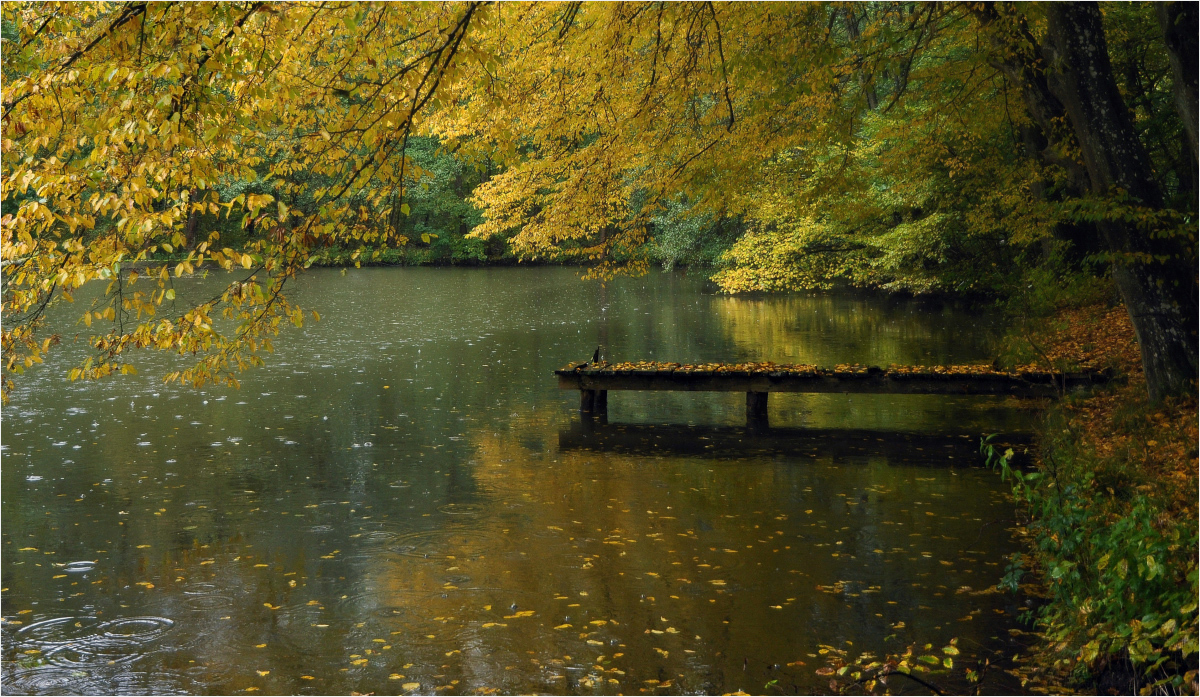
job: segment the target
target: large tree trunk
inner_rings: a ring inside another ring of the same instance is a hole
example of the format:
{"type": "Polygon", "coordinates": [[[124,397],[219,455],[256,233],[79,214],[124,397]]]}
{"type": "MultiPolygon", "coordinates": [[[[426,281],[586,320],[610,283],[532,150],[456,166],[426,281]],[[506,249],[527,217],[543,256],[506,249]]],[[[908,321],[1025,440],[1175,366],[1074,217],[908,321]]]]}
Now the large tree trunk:
{"type": "MultiPolygon", "coordinates": [[[[1065,108],[1085,163],[1093,192],[1104,197],[1120,189],[1149,209],[1162,208],[1162,199],[1147,155],[1138,138],[1130,114],[1118,90],[1109,59],[1099,6],[1094,3],[1061,2],[1047,4],[1048,30],[1045,52],[1048,86],[1065,108]]],[[[1147,384],[1152,399],[1193,392],[1197,375],[1195,316],[1196,281],[1193,267],[1184,274],[1177,270],[1188,263],[1178,257],[1178,250],[1159,242],[1133,222],[1106,220],[1099,225],[1108,250],[1114,255],[1113,276],[1129,312],[1140,345],[1147,384]],[[1143,261],[1166,252],[1177,257],[1166,263],[1143,261]]]]}
{"type": "Polygon", "coordinates": [[[1176,108],[1184,124],[1192,154],[1197,153],[1198,103],[1198,74],[1200,70],[1197,41],[1200,30],[1199,13],[1195,2],[1157,2],[1155,8],[1172,68],[1176,108]]]}

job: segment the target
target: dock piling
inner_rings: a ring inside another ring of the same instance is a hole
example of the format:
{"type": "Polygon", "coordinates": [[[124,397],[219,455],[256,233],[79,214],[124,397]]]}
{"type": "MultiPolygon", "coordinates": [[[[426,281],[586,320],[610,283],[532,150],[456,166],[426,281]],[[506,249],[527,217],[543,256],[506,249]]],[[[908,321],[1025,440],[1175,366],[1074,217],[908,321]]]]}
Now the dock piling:
{"type": "Polygon", "coordinates": [[[746,419],[748,425],[765,425],[767,422],[767,416],[768,392],[747,391],[746,394],[746,419]]]}

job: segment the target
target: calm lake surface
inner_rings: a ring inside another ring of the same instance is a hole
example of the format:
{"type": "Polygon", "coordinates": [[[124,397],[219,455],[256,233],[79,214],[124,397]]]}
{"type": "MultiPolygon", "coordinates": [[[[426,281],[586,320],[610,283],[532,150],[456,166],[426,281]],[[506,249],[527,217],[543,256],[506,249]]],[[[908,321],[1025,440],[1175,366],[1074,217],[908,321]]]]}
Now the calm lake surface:
{"type": "MultiPolygon", "coordinates": [[[[22,377],[2,417],[3,690],[6,694],[193,693],[623,693],[828,693],[822,646],[878,654],[959,637],[960,664],[1011,652],[1019,598],[993,590],[1015,545],[1005,486],[975,455],[980,433],[1027,430],[1033,411],[1013,399],[878,395],[772,395],[767,435],[745,433],[743,394],[610,392],[608,423],[581,423],[576,392],[558,391],[552,370],[606,345],[609,360],[740,361],[880,364],[989,362],[998,327],[986,313],[934,304],[845,295],[721,297],[698,278],[660,272],[599,287],[562,268],[313,270],[298,280],[291,296],[323,319],[283,333],[265,367],[245,374],[241,389],[163,385],[158,376],[175,364],[173,356],[143,355],[138,374],[85,384],[65,381],[66,368],[86,352],[68,339],[53,360],[22,377]]],[[[990,692],[1019,689],[996,669],[984,681],[990,692]]],[[[179,295],[212,289],[222,278],[185,280],[179,295]]],[[[62,311],[57,329],[67,337],[84,330],[62,311]]],[[[893,691],[920,690],[894,677],[893,691]]]]}

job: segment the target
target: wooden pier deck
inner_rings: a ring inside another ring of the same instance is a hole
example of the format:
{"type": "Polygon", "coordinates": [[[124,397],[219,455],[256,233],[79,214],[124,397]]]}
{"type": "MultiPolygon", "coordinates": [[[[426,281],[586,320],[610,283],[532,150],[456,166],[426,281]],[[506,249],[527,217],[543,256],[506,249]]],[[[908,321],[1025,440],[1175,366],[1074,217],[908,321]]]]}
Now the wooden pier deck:
{"type": "Polygon", "coordinates": [[[829,368],[807,365],[763,363],[717,364],[685,364],[642,361],[610,364],[602,361],[573,363],[555,371],[560,389],[577,389],[581,393],[580,410],[583,414],[606,413],[608,390],[654,390],[746,392],[747,420],[753,422],[765,420],[768,395],[773,392],[970,395],[998,395],[1028,398],[1053,398],[1077,389],[1106,382],[1112,376],[1107,372],[1056,373],[1033,371],[1004,372],[980,365],[958,366],[891,366],[887,368],[856,365],[839,365],[829,368]]]}

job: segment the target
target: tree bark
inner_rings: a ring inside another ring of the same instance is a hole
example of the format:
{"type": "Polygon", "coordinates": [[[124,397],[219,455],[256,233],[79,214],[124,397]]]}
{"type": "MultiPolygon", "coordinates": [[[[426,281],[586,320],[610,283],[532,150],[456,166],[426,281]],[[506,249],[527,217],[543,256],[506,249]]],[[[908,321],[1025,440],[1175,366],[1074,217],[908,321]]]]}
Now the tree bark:
{"type": "MultiPolygon", "coordinates": [[[[1048,32],[1043,52],[1048,67],[1046,84],[1065,109],[1085,163],[1093,193],[1106,197],[1118,188],[1147,208],[1161,209],[1163,198],[1154,178],[1149,158],[1140,142],[1130,114],[1118,90],[1109,59],[1099,6],[1094,3],[1061,2],[1047,4],[1048,32]]],[[[1151,399],[1194,392],[1197,374],[1196,337],[1196,280],[1193,268],[1181,274],[1178,267],[1189,265],[1173,246],[1159,242],[1132,222],[1110,219],[1098,224],[1107,248],[1114,255],[1113,276],[1127,308],[1141,348],[1144,370],[1151,399]],[[1148,260],[1164,252],[1175,257],[1164,264],[1148,260]]]]}
{"type": "MultiPolygon", "coordinates": [[[[1043,166],[1057,166],[1065,172],[1066,180],[1053,190],[1046,186],[1047,182],[1036,182],[1031,189],[1034,195],[1045,200],[1062,201],[1062,197],[1071,198],[1085,196],[1092,188],[1085,164],[1079,160],[1064,105],[1050,90],[1046,78],[1046,65],[1037,42],[1023,15],[1010,4],[985,3],[974,7],[975,16],[986,31],[995,52],[990,64],[1002,72],[1008,80],[1020,90],[1022,101],[1032,122],[1021,126],[1020,133],[1026,155],[1043,166]]],[[[1067,258],[1076,263],[1104,251],[1099,230],[1091,220],[1059,221],[1053,228],[1053,238],[1068,243],[1067,258]]],[[[1048,257],[1054,247],[1046,240],[1043,253],[1048,257]]]]}
{"type": "Polygon", "coordinates": [[[1198,102],[1200,98],[1197,85],[1199,68],[1197,40],[1200,27],[1196,2],[1157,2],[1155,7],[1160,27],[1162,31],[1173,73],[1175,106],[1183,122],[1193,156],[1197,152],[1198,102]]]}

